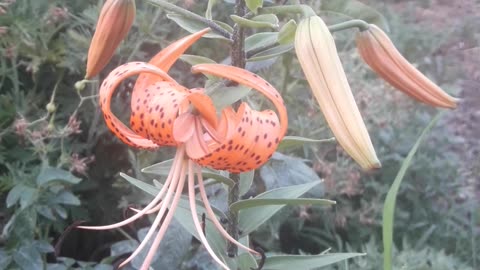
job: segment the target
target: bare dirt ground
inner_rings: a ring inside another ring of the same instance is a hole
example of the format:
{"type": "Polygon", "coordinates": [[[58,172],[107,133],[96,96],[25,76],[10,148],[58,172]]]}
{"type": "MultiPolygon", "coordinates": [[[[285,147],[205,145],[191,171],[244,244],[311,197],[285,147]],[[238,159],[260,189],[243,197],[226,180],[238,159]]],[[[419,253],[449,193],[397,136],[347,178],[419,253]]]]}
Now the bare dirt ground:
{"type": "Polygon", "coordinates": [[[458,95],[462,100],[458,108],[454,111],[449,113],[445,122],[449,129],[459,138],[462,143],[457,145],[456,150],[460,157],[462,162],[459,169],[462,176],[470,188],[469,193],[476,198],[480,198],[480,47],[478,42],[480,41],[480,0],[434,0],[430,2],[430,8],[416,8],[416,17],[419,22],[428,22],[434,24],[437,29],[447,28],[453,26],[461,34],[452,38],[438,53],[448,57],[454,58],[458,61],[458,65],[462,70],[464,76],[461,80],[461,91],[458,95]],[[473,29],[473,31],[467,31],[463,29],[473,29]]]}

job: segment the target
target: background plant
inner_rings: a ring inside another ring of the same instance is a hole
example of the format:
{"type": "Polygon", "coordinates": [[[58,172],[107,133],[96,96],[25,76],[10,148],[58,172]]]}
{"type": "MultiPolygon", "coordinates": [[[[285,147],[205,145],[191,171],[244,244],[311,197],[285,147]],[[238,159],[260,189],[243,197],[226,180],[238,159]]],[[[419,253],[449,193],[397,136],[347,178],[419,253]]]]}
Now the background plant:
{"type": "MultiPolygon", "coordinates": [[[[97,83],[89,83],[82,92],[72,86],[83,77],[85,57],[101,1],[30,1],[1,1],[5,14],[0,15],[0,105],[0,151],[1,199],[6,202],[1,209],[2,219],[1,266],[28,269],[29,265],[21,265],[22,254],[28,254],[35,266],[53,263],[53,246],[66,226],[75,220],[87,219],[98,224],[106,224],[118,219],[129,202],[141,203],[147,200],[144,193],[117,177],[120,171],[139,179],[151,181],[152,175],[141,174],[140,169],[171,156],[168,149],[157,153],[136,152],[121,145],[105,130],[95,103],[97,83]],[[56,111],[47,112],[46,105],[55,103],[56,111]]],[[[309,143],[285,149],[255,175],[252,187],[243,196],[247,198],[269,189],[310,182],[318,176],[326,181],[308,194],[338,201],[337,205],[328,209],[319,206],[285,207],[250,236],[252,241],[271,253],[318,254],[331,246],[333,252],[367,252],[367,256],[350,261],[350,268],[377,269],[381,262],[381,212],[385,195],[403,159],[435,111],[409,101],[381,82],[358,58],[352,43],[353,34],[348,31],[334,34],[350,82],[384,167],[380,173],[363,174],[334,143],[309,143]]],[[[395,241],[398,252],[398,266],[427,257],[435,265],[478,268],[478,184],[475,155],[467,156],[460,143],[468,140],[472,152],[478,133],[465,118],[475,123],[475,111],[460,109],[462,115],[448,113],[419,150],[398,194],[395,224],[395,241]],[[465,137],[464,130],[470,130],[470,137],[465,137]]],[[[461,57],[471,58],[480,38],[471,26],[479,19],[465,11],[475,9],[464,6],[461,20],[448,24],[456,11],[441,1],[363,1],[373,7],[378,7],[387,19],[392,39],[404,54],[443,87],[463,95],[473,92],[467,84],[478,85],[478,76],[461,57]]],[[[296,135],[317,139],[332,137],[319,114],[293,53],[288,51],[279,58],[247,63],[247,67],[257,72],[281,90],[289,107],[290,126],[296,135]]],[[[178,18],[143,1],[137,3],[139,12],[133,29],[106,70],[129,60],[146,60],[161,48],[184,34],[177,25],[178,18]]],[[[144,220],[136,226],[112,233],[71,232],[65,239],[59,254],[80,260],[112,262],[112,257],[128,252],[141,237],[148,220],[144,220]]],[[[156,262],[173,267],[213,269],[212,263],[191,237],[174,237],[161,248],[170,250],[176,242],[177,252],[166,261],[156,262]]],[[[223,62],[229,53],[228,44],[205,38],[189,52],[223,62]]],[[[186,60],[175,65],[171,74],[186,86],[199,86],[203,81],[201,77],[187,76],[190,66],[186,60]]],[[[211,11],[213,19],[234,24],[228,16],[233,8],[231,1],[219,1],[211,11]]],[[[338,10],[320,12],[330,25],[345,18],[334,15],[357,1],[339,1],[338,10]]],[[[200,1],[171,1],[198,14],[205,15],[206,5],[200,1]]],[[[225,209],[226,190],[212,186],[210,191],[219,209],[225,209]]],[[[290,19],[279,15],[279,29],[249,29],[247,35],[260,31],[277,31],[290,19]]],[[[116,110],[126,112],[127,94],[117,97],[116,110]]],[[[68,268],[76,262],[65,259],[54,262],[68,268]]],[[[478,97],[470,95],[469,107],[478,107],[478,97]]],[[[320,11],[319,1],[302,1],[320,11]]],[[[253,49],[261,43],[252,39],[247,45],[253,49]]],[[[178,223],[173,229],[183,231],[178,223]]],[[[246,96],[260,105],[261,101],[246,96]]]]}

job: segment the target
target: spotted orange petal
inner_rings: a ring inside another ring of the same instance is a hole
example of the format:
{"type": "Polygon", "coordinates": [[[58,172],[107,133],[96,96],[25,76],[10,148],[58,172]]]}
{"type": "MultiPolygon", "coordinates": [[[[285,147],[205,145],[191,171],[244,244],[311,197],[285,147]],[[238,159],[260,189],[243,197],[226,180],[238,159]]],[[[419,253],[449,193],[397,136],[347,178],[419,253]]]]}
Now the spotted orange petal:
{"type": "Polygon", "coordinates": [[[160,81],[150,85],[141,91],[142,95],[138,95],[132,100],[131,105],[132,111],[130,119],[130,124],[133,130],[138,134],[155,142],[160,145],[176,145],[173,134],[173,125],[179,113],[181,105],[185,100],[189,93],[187,89],[181,86],[176,83],[160,81]]]}
{"type": "Polygon", "coordinates": [[[242,103],[237,113],[241,117],[241,121],[235,127],[235,132],[222,144],[208,154],[196,160],[200,164],[218,169],[225,170],[236,173],[253,170],[257,168],[269,160],[286,132],[288,121],[286,110],[283,100],[278,92],[266,81],[254,74],[239,68],[214,64],[205,64],[192,67],[193,72],[201,72],[219,76],[235,81],[255,89],[269,98],[275,106],[280,116],[280,121],[276,114],[271,110],[259,111],[252,110],[246,103],[242,103]]]}
{"type": "MultiPolygon", "coordinates": [[[[186,50],[194,43],[198,40],[205,34],[211,30],[207,28],[203,30],[193,34],[187,36],[171,44],[162,50],[149,61],[149,63],[163,70],[163,71],[168,72],[171,67],[186,50]]],[[[149,85],[163,79],[153,74],[141,74],[137,80],[133,90],[132,97],[137,98],[133,96],[138,92],[140,92],[144,89],[149,85]]]]}
{"type": "Polygon", "coordinates": [[[273,103],[277,110],[279,115],[281,128],[280,136],[283,138],[288,127],[288,121],[287,112],[282,98],[276,89],[272,85],[262,78],[244,69],[232,66],[217,64],[200,64],[192,67],[192,73],[201,73],[213,75],[234,81],[254,89],[266,96],[273,103]]]}
{"type": "Polygon", "coordinates": [[[209,124],[215,128],[217,127],[218,123],[215,106],[214,105],[210,97],[204,94],[199,92],[195,92],[188,95],[188,99],[194,107],[203,118],[208,121],[209,124]]]}
{"type": "MultiPolygon", "coordinates": [[[[132,113],[130,119],[130,123],[134,131],[143,137],[148,138],[161,145],[175,145],[176,143],[173,138],[172,133],[174,119],[178,110],[179,105],[189,92],[189,90],[177,84],[173,85],[160,84],[164,79],[160,76],[150,73],[142,73],[137,80],[133,89],[131,107],[132,113]],[[170,101],[173,104],[169,105],[170,101]]],[[[150,60],[149,64],[153,65],[167,73],[175,62],[190,46],[210,30],[208,28],[185,37],[171,44],[161,51],[150,60]]]]}
{"type": "Polygon", "coordinates": [[[99,94],[100,106],[104,116],[104,118],[108,127],[120,140],[128,145],[135,147],[150,149],[159,147],[155,142],[139,135],[131,130],[120,121],[112,112],[110,108],[112,96],[119,84],[125,79],[131,76],[137,75],[141,73],[150,73],[160,77],[165,81],[173,85],[177,84],[168,74],[154,66],[141,62],[131,62],[118,67],[111,72],[104,80],[100,88],[99,94]]]}

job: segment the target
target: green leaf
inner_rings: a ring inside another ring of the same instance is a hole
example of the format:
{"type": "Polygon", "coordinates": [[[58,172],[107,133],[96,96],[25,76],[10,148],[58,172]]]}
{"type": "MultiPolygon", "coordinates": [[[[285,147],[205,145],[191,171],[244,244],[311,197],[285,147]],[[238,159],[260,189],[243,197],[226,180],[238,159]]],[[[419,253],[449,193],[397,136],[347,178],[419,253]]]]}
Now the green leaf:
{"type": "Polygon", "coordinates": [[[40,205],[36,206],[36,211],[41,215],[46,218],[51,219],[49,220],[55,221],[57,220],[53,212],[51,207],[44,205],[40,205]]]}
{"type": "MultiPolygon", "coordinates": [[[[229,262],[231,259],[227,255],[225,251],[226,249],[226,242],[207,215],[206,220],[205,231],[206,237],[210,245],[219,258],[223,259],[225,262],[229,262]]],[[[182,199],[179,203],[174,216],[181,225],[193,236],[199,240],[199,236],[193,222],[192,214],[191,209],[189,203],[187,199],[182,199]]],[[[205,209],[202,204],[197,203],[197,209],[198,217],[201,222],[202,216],[201,218],[202,213],[206,213],[205,209]]]]}
{"type": "Polygon", "coordinates": [[[247,252],[248,253],[243,253],[238,256],[237,259],[238,269],[241,270],[245,270],[258,269],[258,265],[254,256],[251,254],[247,252]]]}
{"type": "Polygon", "coordinates": [[[120,173],[120,176],[129,182],[133,185],[147,193],[153,196],[155,196],[158,194],[159,190],[159,189],[152,185],[150,185],[139,180],[129,176],[123,173],[120,173]]]}
{"type": "MultiPolygon", "coordinates": [[[[201,56],[195,55],[184,54],[179,58],[182,60],[193,66],[199,64],[206,64],[204,63],[210,64],[210,63],[214,64],[217,63],[213,60],[209,58],[201,56]]],[[[211,79],[216,78],[212,75],[204,74],[207,78],[211,79]]]]}
{"type": "Polygon", "coordinates": [[[389,32],[388,23],[384,16],[380,13],[371,7],[360,2],[356,0],[323,0],[321,3],[321,11],[324,11],[334,13],[345,16],[351,19],[358,19],[363,20],[369,23],[375,24],[389,32]]]}
{"type": "Polygon", "coordinates": [[[294,43],[295,35],[297,27],[296,21],[292,19],[283,25],[283,26],[280,30],[278,36],[278,43],[282,45],[294,43]]]}
{"type": "Polygon", "coordinates": [[[256,14],[257,13],[257,9],[262,7],[263,5],[263,0],[245,0],[246,5],[249,10],[256,14]]]}
{"type": "Polygon", "coordinates": [[[1,249],[0,250],[0,269],[7,269],[7,268],[11,262],[12,261],[12,257],[5,251],[1,249]]]}
{"type": "Polygon", "coordinates": [[[2,233],[1,237],[6,238],[13,241],[20,241],[27,240],[31,241],[34,237],[35,233],[35,229],[37,225],[37,215],[33,207],[31,207],[20,211],[16,211],[15,213],[7,223],[4,227],[2,233]]]}
{"type": "MultiPolygon", "coordinates": [[[[122,173],[120,173],[121,178],[122,177],[133,185],[154,197],[157,195],[163,185],[164,184],[158,183],[160,182],[153,181],[157,183],[157,186],[155,186],[151,185],[122,173]]],[[[224,215],[221,211],[216,208],[212,206],[213,211],[217,214],[216,215],[224,217],[224,215]]],[[[188,202],[188,198],[184,196],[180,199],[188,202]]],[[[198,203],[200,201],[197,201],[197,205],[198,203]]]]}
{"type": "Polygon", "coordinates": [[[264,14],[258,15],[250,19],[253,21],[257,22],[261,22],[268,23],[270,24],[272,28],[278,28],[279,26],[279,21],[278,17],[274,14],[270,14],[264,14]]]}
{"type": "Polygon", "coordinates": [[[248,59],[246,60],[249,62],[260,61],[272,58],[288,52],[293,49],[294,46],[292,44],[289,44],[285,45],[279,45],[269,49],[261,52],[254,55],[248,59]]]}
{"type": "Polygon", "coordinates": [[[273,198],[263,199],[257,199],[253,198],[255,199],[240,200],[229,206],[232,211],[237,211],[245,209],[264,206],[269,205],[317,205],[328,206],[336,204],[336,202],[331,200],[323,199],[306,198],[292,199],[277,199],[273,198]]]}
{"type": "Polygon", "coordinates": [[[7,208],[9,208],[16,204],[19,200],[23,192],[23,189],[26,187],[23,185],[17,185],[13,187],[9,192],[6,199],[6,204],[7,208]]]}
{"type": "Polygon", "coordinates": [[[278,32],[263,32],[261,33],[257,33],[250,36],[246,38],[245,43],[245,49],[247,52],[253,50],[267,46],[271,45],[276,43],[278,39],[278,32]]]}
{"type": "Polygon", "coordinates": [[[399,171],[387,194],[383,210],[383,229],[382,233],[383,237],[384,253],[384,270],[392,270],[392,257],[393,235],[394,209],[395,210],[396,199],[399,188],[405,174],[410,165],[417,150],[420,144],[424,138],[431,129],[436,123],[440,117],[441,113],[437,114],[423,131],[412,148],[403,162],[399,171]]]}
{"type": "MultiPolygon", "coordinates": [[[[310,183],[313,181],[318,181],[322,182],[317,172],[307,165],[305,164],[305,160],[293,157],[290,157],[277,152],[275,152],[272,156],[269,162],[260,168],[260,174],[267,190],[295,185],[310,183]]],[[[322,198],[324,195],[324,189],[323,185],[318,185],[308,191],[307,196],[315,198],[322,198]]]]}
{"type": "Polygon", "coordinates": [[[79,199],[73,194],[69,191],[63,191],[51,199],[51,202],[54,203],[68,205],[80,205],[81,203],[79,199]]]}
{"type": "Polygon", "coordinates": [[[207,6],[206,12],[205,14],[205,18],[209,20],[212,20],[212,10],[213,6],[217,3],[217,0],[209,0],[207,6]]]}
{"type": "MultiPolygon", "coordinates": [[[[199,23],[199,22],[183,16],[179,14],[167,14],[167,18],[171,19],[172,20],[178,25],[182,28],[191,33],[195,33],[207,28],[206,26],[199,23]]],[[[206,33],[203,37],[207,38],[211,38],[227,40],[226,38],[214,32],[206,33]]],[[[219,25],[227,31],[231,33],[233,30],[229,25],[221,22],[215,22],[219,24],[219,25]]]]}
{"type": "Polygon", "coordinates": [[[38,186],[43,186],[55,180],[61,181],[67,183],[73,184],[77,184],[82,181],[81,180],[81,179],[76,177],[69,172],[58,168],[48,167],[44,167],[40,173],[37,177],[36,182],[38,186]]]}
{"type": "Polygon", "coordinates": [[[7,208],[9,208],[14,205],[18,202],[20,202],[21,209],[24,209],[29,206],[33,204],[38,198],[38,193],[36,189],[24,185],[20,185],[22,184],[14,186],[10,191],[7,196],[6,201],[7,208]]]}
{"type": "Polygon", "coordinates": [[[264,265],[263,270],[284,270],[299,269],[303,270],[314,269],[343,261],[354,257],[363,256],[366,254],[358,253],[330,253],[332,254],[312,255],[280,255],[267,257],[264,265]]]}
{"type": "Polygon", "coordinates": [[[320,143],[335,142],[336,140],[334,137],[326,139],[311,139],[298,136],[285,136],[280,143],[277,149],[278,150],[285,150],[285,149],[298,147],[303,145],[306,143],[320,143]]]}
{"type": "Polygon", "coordinates": [[[213,60],[209,58],[201,56],[195,55],[184,54],[179,58],[182,60],[193,66],[199,64],[211,63],[215,64],[216,62],[213,60]]]}
{"type": "Polygon", "coordinates": [[[279,23],[278,17],[276,15],[272,14],[263,14],[255,17],[251,19],[247,19],[236,15],[230,15],[230,17],[233,21],[239,25],[244,27],[256,29],[257,28],[272,28],[274,29],[279,27],[278,23],[279,23]]]}
{"type": "Polygon", "coordinates": [[[25,187],[22,194],[21,193],[20,202],[21,209],[24,209],[30,206],[37,201],[38,197],[38,190],[30,187],[25,187]]]}
{"type": "Polygon", "coordinates": [[[254,176],[255,172],[253,169],[252,171],[246,172],[240,174],[239,187],[239,193],[241,197],[243,195],[249,191],[254,179],[254,176]]]}
{"type": "MultiPolygon", "coordinates": [[[[257,228],[261,225],[277,212],[285,206],[283,205],[272,205],[270,206],[266,206],[259,208],[252,208],[246,209],[239,211],[239,226],[242,232],[242,236],[248,234],[257,228]]],[[[271,190],[258,195],[254,199],[291,199],[299,197],[308,191],[312,188],[320,183],[320,181],[315,181],[310,183],[280,188],[271,190]]]]}
{"type": "Polygon", "coordinates": [[[22,268],[20,269],[43,269],[43,261],[40,254],[37,249],[31,245],[27,246],[23,246],[18,250],[14,252],[13,257],[14,261],[22,268]]]}
{"type": "MultiPolygon", "coordinates": [[[[147,167],[141,170],[144,173],[152,174],[156,175],[163,176],[168,176],[171,167],[174,159],[170,159],[147,167]]],[[[202,174],[207,180],[207,178],[211,178],[216,180],[229,186],[233,186],[235,183],[233,180],[227,177],[222,175],[216,171],[208,168],[202,168],[202,174]]],[[[123,178],[125,174],[121,174],[123,178]]],[[[144,182],[139,181],[142,183],[144,182]]]]}
{"type": "Polygon", "coordinates": [[[224,108],[240,100],[250,93],[251,88],[246,87],[241,85],[233,86],[226,86],[222,83],[219,85],[215,85],[211,88],[207,87],[206,91],[212,100],[214,104],[217,111],[221,111],[224,108]]]}
{"type": "Polygon", "coordinates": [[[43,253],[50,253],[55,251],[52,245],[46,241],[42,240],[39,240],[32,242],[32,246],[40,252],[43,253]]]}
{"type": "Polygon", "coordinates": [[[57,214],[63,219],[66,219],[68,217],[68,213],[67,213],[66,209],[59,205],[53,205],[52,207],[57,214]]]}

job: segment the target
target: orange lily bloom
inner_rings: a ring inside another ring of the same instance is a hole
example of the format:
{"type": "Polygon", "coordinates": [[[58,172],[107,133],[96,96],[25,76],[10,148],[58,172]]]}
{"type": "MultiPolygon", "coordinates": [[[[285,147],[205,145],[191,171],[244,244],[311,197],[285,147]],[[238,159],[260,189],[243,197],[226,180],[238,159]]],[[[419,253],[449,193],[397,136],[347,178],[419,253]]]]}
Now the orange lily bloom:
{"type": "Polygon", "coordinates": [[[208,216],[218,230],[227,240],[252,253],[259,253],[239,243],[228,234],[217,219],[208,201],[201,172],[201,165],[236,173],[253,170],[267,162],[286,133],[288,122],[286,109],[279,93],[268,82],[256,75],[240,68],[216,64],[205,64],[197,65],[192,68],[193,73],[204,73],[225,78],[252,88],[266,96],[276,107],[277,113],[271,110],[257,111],[250,108],[247,103],[242,103],[237,110],[230,106],[222,110],[218,117],[212,101],[201,88],[188,89],[180,85],[166,73],[173,64],[186,49],[209,30],[204,30],[179,40],[158,53],[149,63],[135,62],[125,64],[112,71],[103,82],[100,91],[100,104],[107,126],[121,141],[133,147],[148,149],[154,149],[164,145],[172,145],[177,147],[174,161],[164,185],[154,199],[144,208],[131,217],[119,223],[103,226],[81,226],[77,228],[100,230],[116,228],[130,223],[144,215],[159,212],[145,238],[132,255],[123,262],[121,267],[132,260],[145,246],[159,228],[141,269],[148,269],[173,216],[183,190],[186,177],[188,182],[188,194],[193,220],[200,240],[217,263],[225,269],[229,269],[225,263],[214,253],[205,236],[196,210],[195,193],[195,175],[198,182],[200,194],[208,216]],[[140,75],[132,92],[130,129],[111,113],[110,104],[113,93],[122,80],[134,75],[140,75]]]}

